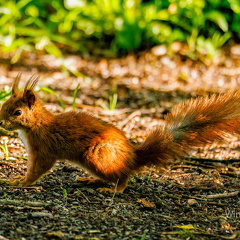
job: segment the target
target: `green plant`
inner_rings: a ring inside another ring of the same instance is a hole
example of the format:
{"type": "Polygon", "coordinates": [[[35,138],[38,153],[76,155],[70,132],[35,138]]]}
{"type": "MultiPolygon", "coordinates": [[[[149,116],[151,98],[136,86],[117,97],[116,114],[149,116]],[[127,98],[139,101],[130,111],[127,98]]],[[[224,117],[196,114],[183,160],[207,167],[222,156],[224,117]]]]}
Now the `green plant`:
{"type": "Polygon", "coordinates": [[[3,146],[0,146],[1,149],[3,150],[6,157],[7,159],[9,156],[9,154],[7,142],[4,138],[3,142],[3,146]]]}
{"type": "Polygon", "coordinates": [[[67,190],[63,188],[61,188],[63,196],[66,197],[67,197],[67,190]]]}
{"type": "Polygon", "coordinates": [[[74,90],[73,97],[72,108],[73,112],[76,108],[76,102],[77,94],[80,86],[80,82],[74,90]]]}
{"type": "Polygon", "coordinates": [[[132,178],[129,180],[131,183],[136,183],[136,179],[132,178]]]}
{"type": "Polygon", "coordinates": [[[189,229],[182,229],[182,231],[178,231],[178,234],[181,239],[189,239],[194,236],[194,231],[189,229]]]}
{"type": "Polygon", "coordinates": [[[76,66],[67,60],[63,58],[61,58],[61,68],[62,72],[64,72],[67,76],[71,75],[68,73],[70,73],[77,77],[85,77],[85,75],[79,71],[77,70],[76,66]]]}
{"type": "Polygon", "coordinates": [[[9,96],[10,98],[11,92],[10,90],[9,92],[9,90],[6,86],[4,89],[0,91],[0,103],[2,103],[6,101],[9,96]]]}
{"type": "MultiPolygon", "coordinates": [[[[237,0],[194,0],[190,1],[186,0],[168,0],[164,1],[154,0],[145,1],[137,0],[94,0],[90,1],[84,0],[73,1],[67,0],[62,1],[56,0],[49,1],[45,0],[40,1],[28,0],[2,0],[0,10],[0,48],[3,53],[14,52],[11,62],[17,62],[23,51],[31,51],[46,52],[60,58],[62,57],[63,48],[68,51],[85,53],[90,52],[95,52],[100,50],[106,54],[127,52],[158,44],[165,44],[169,45],[175,41],[189,42],[189,49],[193,56],[197,56],[195,53],[202,53],[203,49],[202,44],[207,44],[205,50],[209,58],[219,51],[218,50],[230,37],[234,37],[236,41],[240,40],[239,24],[240,18],[240,2],[237,0]]],[[[69,69],[76,76],[80,74],[76,69],[69,69]]]]}
{"type": "Polygon", "coordinates": [[[147,180],[150,181],[151,179],[151,175],[153,171],[151,170],[150,169],[148,175],[147,180]]]}
{"type": "Polygon", "coordinates": [[[101,103],[100,105],[103,109],[112,111],[116,109],[117,102],[118,96],[118,94],[116,93],[111,93],[108,99],[109,101],[108,100],[108,105],[104,104],[106,103],[101,103]]]}
{"type": "Polygon", "coordinates": [[[116,108],[118,98],[118,94],[117,93],[113,93],[113,94],[109,96],[109,110],[115,110],[116,108]]]}
{"type": "Polygon", "coordinates": [[[56,96],[59,102],[59,104],[63,110],[64,112],[66,108],[66,106],[63,101],[61,97],[53,90],[47,87],[40,87],[40,90],[47,92],[56,96]]]}
{"type": "MultiPolygon", "coordinates": [[[[63,101],[61,97],[53,90],[47,87],[40,87],[40,91],[41,90],[54,95],[56,96],[62,109],[63,109],[64,112],[66,108],[66,106],[63,101]]],[[[76,88],[74,90],[73,95],[72,110],[74,111],[76,108],[76,102],[77,94],[79,90],[80,84],[77,84],[76,88]]]]}
{"type": "Polygon", "coordinates": [[[218,56],[220,48],[222,47],[231,36],[231,33],[228,32],[222,35],[220,35],[217,31],[212,37],[212,39],[207,39],[202,36],[199,36],[197,39],[196,44],[196,48],[197,52],[201,53],[201,55],[206,56],[206,57],[211,59],[215,56],[218,56]]]}
{"type": "Polygon", "coordinates": [[[140,238],[141,239],[135,238],[131,239],[133,240],[145,240],[145,239],[147,235],[148,230],[144,230],[144,232],[140,238]]]}

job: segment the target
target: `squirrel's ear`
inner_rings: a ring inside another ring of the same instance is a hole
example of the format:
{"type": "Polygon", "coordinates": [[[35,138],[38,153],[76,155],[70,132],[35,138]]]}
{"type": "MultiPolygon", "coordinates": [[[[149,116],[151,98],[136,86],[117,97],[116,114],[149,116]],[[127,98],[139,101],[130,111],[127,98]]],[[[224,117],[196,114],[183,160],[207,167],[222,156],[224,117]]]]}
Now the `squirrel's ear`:
{"type": "Polygon", "coordinates": [[[34,104],[36,100],[36,97],[34,93],[30,88],[29,90],[25,90],[24,93],[23,98],[27,103],[29,108],[33,108],[32,107],[34,104]]]}
{"type": "Polygon", "coordinates": [[[19,91],[18,88],[19,82],[21,78],[21,73],[19,73],[16,78],[12,86],[12,95],[15,96],[16,96],[19,91]]]}
{"type": "Polygon", "coordinates": [[[36,100],[36,97],[34,91],[33,91],[39,79],[39,77],[35,78],[34,77],[33,75],[28,81],[26,84],[25,88],[24,89],[23,97],[24,99],[27,103],[29,108],[31,108],[34,104],[36,100]]]}

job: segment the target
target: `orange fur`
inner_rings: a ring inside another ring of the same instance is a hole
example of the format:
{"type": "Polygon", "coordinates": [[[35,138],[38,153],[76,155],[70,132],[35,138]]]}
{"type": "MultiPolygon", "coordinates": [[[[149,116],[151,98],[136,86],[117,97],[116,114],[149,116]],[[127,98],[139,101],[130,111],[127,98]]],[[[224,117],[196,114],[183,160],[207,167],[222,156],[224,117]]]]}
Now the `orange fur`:
{"type": "Polygon", "coordinates": [[[27,173],[24,180],[14,181],[20,185],[29,185],[35,182],[54,165],[57,160],[69,160],[76,163],[88,171],[94,176],[99,179],[117,184],[116,191],[121,192],[127,187],[129,177],[136,171],[143,166],[150,165],[163,165],[173,158],[182,158],[186,156],[189,149],[215,140],[224,138],[225,133],[235,133],[239,134],[240,112],[240,103],[239,92],[195,99],[177,105],[173,110],[166,118],[166,123],[165,127],[160,127],[153,131],[149,136],[142,144],[135,146],[129,143],[128,139],[124,136],[123,132],[112,125],[85,112],[69,112],[55,115],[45,109],[41,101],[33,89],[37,83],[38,79],[31,78],[27,83],[23,91],[18,91],[18,86],[20,79],[20,74],[13,84],[11,98],[4,103],[0,112],[0,124],[5,128],[9,130],[18,130],[26,148],[28,153],[28,164],[27,173]]]}

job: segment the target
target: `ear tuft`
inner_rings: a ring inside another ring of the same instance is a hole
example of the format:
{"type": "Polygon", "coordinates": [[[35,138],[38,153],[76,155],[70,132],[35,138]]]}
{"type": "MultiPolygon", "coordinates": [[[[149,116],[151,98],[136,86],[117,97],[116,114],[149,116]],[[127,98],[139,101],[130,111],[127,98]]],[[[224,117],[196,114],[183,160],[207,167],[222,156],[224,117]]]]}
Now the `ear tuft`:
{"type": "Polygon", "coordinates": [[[34,90],[34,89],[38,82],[40,78],[40,76],[39,76],[35,78],[34,79],[34,74],[28,81],[25,86],[24,91],[24,92],[28,90],[34,90]]]}
{"type": "Polygon", "coordinates": [[[19,91],[18,87],[20,79],[21,79],[21,75],[23,74],[19,73],[18,74],[12,86],[12,95],[15,96],[16,96],[19,91]]]}

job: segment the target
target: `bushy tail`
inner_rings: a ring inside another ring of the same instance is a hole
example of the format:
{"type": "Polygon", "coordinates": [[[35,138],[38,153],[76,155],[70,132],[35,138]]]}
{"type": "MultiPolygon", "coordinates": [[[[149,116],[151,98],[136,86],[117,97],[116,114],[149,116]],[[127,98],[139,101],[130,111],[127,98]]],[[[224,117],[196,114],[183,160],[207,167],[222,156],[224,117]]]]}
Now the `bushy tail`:
{"type": "Polygon", "coordinates": [[[166,123],[164,127],[159,127],[150,134],[144,142],[136,147],[136,154],[137,158],[136,160],[140,167],[147,165],[165,165],[169,160],[186,157],[187,153],[191,148],[200,146],[218,140],[223,140],[230,134],[240,134],[240,91],[236,92],[218,95],[213,95],[210,97],[202,97],[184,102],[177,105],[173,108],[171,113],[166,116],[166,123]]]}

